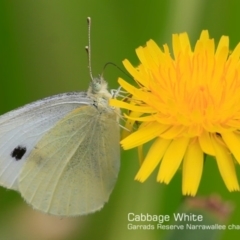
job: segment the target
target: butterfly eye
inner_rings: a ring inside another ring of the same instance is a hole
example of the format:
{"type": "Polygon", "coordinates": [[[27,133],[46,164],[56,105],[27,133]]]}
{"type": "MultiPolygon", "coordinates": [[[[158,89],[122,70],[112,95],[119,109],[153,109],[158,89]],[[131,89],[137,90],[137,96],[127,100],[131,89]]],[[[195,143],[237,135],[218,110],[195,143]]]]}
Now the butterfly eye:
{"type": "Polygon", "coordinates": [[[11,154],[11,156],[17,160],[17,161],[22,159],[22,158],[26,152],[26,147],[20,146],[19,146],[15,148],[14,149],[11,154]]]}
{"type": "Polygon", "coordinates": [[[98,93],[101,89],[102,87],[102,83],[101,78],[94,78],[92,81],[92,89],[94,93],[98,93]]]}

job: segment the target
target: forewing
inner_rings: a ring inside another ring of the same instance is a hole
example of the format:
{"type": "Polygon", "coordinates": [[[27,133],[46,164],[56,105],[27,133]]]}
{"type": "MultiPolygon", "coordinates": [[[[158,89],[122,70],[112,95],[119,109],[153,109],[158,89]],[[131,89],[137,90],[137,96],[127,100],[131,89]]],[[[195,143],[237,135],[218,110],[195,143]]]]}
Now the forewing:
{"type": "Polygon", "coordinates": [[[88,104],[92,101],[86,97],[86,93],[65,93],[46,98],[27,105],[0,116],[0,184],[8,188],[18,189],[17,180],[23,165],[36,144],[56,123],[58,121],[71,111],[76,108],[82,105],[88,104]]]}
{"type": "Polygon", "coordinates": [[[112,111],[101,112],[94,106],[85,106],[77,109],[70,113],[63,119],[39,141],[36,147],[27,160],[26,164],[20,177],[19,188],[22,195],[34,208],[51,214],[64,216],[83,215],[100,209],[107,200],[115,184],[119,169],[120,160],[119,139],[119,128],[115,113],[112,111]]]}

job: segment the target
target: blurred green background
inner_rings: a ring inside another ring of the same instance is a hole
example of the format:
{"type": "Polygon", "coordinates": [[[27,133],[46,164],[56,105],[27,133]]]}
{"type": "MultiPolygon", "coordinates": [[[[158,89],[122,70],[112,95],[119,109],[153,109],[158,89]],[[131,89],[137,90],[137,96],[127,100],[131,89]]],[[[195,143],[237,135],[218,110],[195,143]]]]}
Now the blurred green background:
{"type": "MultiPolygon", "coordinates": [[[[89,82],[87,56],[84,48],[87,44],[87,29],[86,18],[91,15],[92,21],[92,66],[94,75],[101,73],[105,63],[111,61],[122,68],[122,60],[127,58],[134,64],[138,63],[134,50],[151,38],[161,46],[167,42],[171,47],[171,34],[187,31],[193,45],[203,29],[208,29],[211,36],[218,41],[221,35],[230,35],[230,44],[233,49],[240,40],[239,24],[240,20],[240,1],[236,0],[167,0],[131,1],[123,0],[119,1],[75,0],[25,0],[17,1],[1,0],[0,6],[0,114],[41,98],[63,92],[87,90],[89,82]]],[[[143,184],[134,181],[134,177],[139,167],[136,150],[122,152],[121,161],[121,168],[117,184],[108,202],[101,211],[88,216],[71,219],[58,219],[40,214],[26,205],[17,192],[0,188],[0,239],[48,239],[53,240],[70,239],[74,240],[101,239],[107,240],[138,239],[161,239],[166,232],[158,230],[127,230],[128,221],[127,216],[128,212],[156,214],[171,214],[176,211],[183,198],[181,194],[181,171],[179,171],[168,186],[156,183],[156,172],[143,184]]],[[[222,198],[233,202],[235,209],[228,223],[240,224],[240,193],[229,193],[226,189],[220,176],[215,161],[211,160],[206,161],[203,175],[198,195],[203,196],[213,193],[218,193],[222,198]]],[[[117,80],[119,76],[126,78],[116,67],[108,66],[103,75],[109,83],[110,88],[118,88],[117,80]]],[[[240,230],[228,230],[223,233],[221,239],[240,239],[240,230]]],[[[240,167],[237,166],[238,175],[240,167]]]]}

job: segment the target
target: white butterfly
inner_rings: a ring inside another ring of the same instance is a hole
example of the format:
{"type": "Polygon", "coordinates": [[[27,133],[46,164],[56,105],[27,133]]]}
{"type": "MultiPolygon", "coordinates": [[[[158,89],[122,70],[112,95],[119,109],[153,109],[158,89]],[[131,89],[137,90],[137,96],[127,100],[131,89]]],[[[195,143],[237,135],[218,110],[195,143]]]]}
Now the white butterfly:
{"type": "Polygon", "coordinates": [[[0,116],[0,185],[19,191],[24,199],[34,208],[49,214],[64,216],[70,216],[87,214],[101,209],[108,200],[116,181],[120,165],[120,150],[119,143],[120,137],[118,119],[118,110],[108,106],[108,100],[112,97],[107,88],[107,84],[102,77],[92,79],[88,92],[77,92],[60,94],[37,101],[0,116]]]}

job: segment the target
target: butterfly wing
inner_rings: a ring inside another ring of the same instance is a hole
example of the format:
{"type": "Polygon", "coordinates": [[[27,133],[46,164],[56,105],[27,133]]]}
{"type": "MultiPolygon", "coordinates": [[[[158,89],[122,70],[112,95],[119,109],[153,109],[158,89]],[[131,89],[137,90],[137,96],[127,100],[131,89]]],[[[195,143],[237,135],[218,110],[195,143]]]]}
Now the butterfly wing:
{"type": "Polygon", "coordinates": [[[37,209],[51,214],[64,216],[83,215],[101,209],[105,202],[107,201],[116,181],[120,165],[119,128],[114,111],[108,107],[100,109],[92,105],[88,105],[74,110],[58,122],[51,130],[47,132],[37,144],[29,156],[24,167],[19,179],[19,190],[27,202],[37,209]]]}
{"type": "Polygon", "coordinates": [[[18,190],[18,178],[23,165],[34,147],[44,134],[50,130],[56,123],[58,121],[74,109],[80,106],[92,103],[91,99],[87,98],[86,93],[69,93],[61,94],[46,98],[27,105],[0,116],[0,185],[13,189],[18,190]]]}

